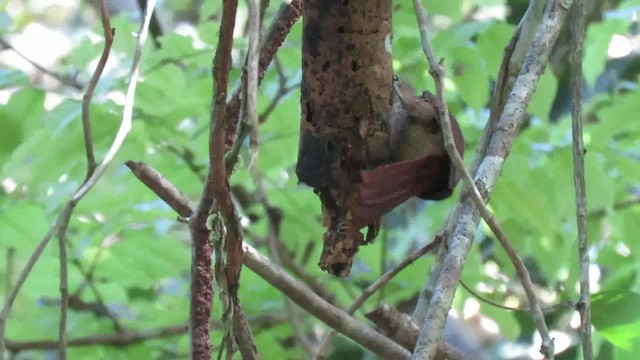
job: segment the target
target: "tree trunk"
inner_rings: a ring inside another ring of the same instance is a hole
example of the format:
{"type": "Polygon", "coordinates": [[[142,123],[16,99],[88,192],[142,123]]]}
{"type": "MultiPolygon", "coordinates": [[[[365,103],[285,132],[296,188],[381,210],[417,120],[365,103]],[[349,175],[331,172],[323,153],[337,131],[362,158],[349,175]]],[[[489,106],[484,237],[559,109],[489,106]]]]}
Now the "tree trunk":
{"type": "MultiPolygon", "coordinates": [[[[296,172],[300,181],[314,188],[322,201],[323,222],[327,229],[324,236],[324,247],[319,266],[332,274],[344,276],[349,273],[354,255],[364,240],[346,229],[350,210],[359,197],[353,186],[360,180],[360,170],[373,167],[386,161],[389,157],[387,123],[391,108],[393,74],[391,64],[391,24],[392,6],[390,0],[335,1],[305,0],[304,5],[304,23],[302,53],[302,65],[303,71],[301,105],[302,113],[298,164],[296,172]]],[[[369,226],[369,232],[374,231],[375,226],[369,226]]]]}

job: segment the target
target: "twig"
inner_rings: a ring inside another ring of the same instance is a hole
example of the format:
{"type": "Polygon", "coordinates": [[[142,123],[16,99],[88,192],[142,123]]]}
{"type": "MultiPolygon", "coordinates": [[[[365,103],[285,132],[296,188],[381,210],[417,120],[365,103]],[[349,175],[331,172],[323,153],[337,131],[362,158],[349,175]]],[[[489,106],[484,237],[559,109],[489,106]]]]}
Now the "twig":
{"type": "MultiPolygon", "coordinates": [[[[82,283],[71,297],[80,298],[83,289],[87,286],[91,289],[98,307],[96,311],[103,315],[106,315],[113,323],[115,331],[119,333],[124,332],[124,328],[116,316],[108,308],[100,291],[96,285],[93,278],[98,261],[106,248],[107,246],[103,243],[98,249],[90,264],[89,269],[85,269],[82,263],[78,258],[74,257],[71,258],[71,262],[83,276],[85,280],[82,283]]],[[[67,245],[73,253],[73,248],[69,242],[67,245]]]]}
{"type": "MultiPolygon", "coordinates": [[[[266,70],[291,29],[298,20],[302,14],[302,0],[291,0],[282,2],[269,29],[266,34],[260,52],[258,78],[258,84],[262,81],[266,70]]],[[[241,85],[239,83],[234,86],[234,90],[227,104],[227,110],[229,121],[227,124],[227,135],[226,144],[229,148],[234,142],[239,117],[241,98],[241,85]]]]}
{"type": "MultiPolygon", "coordinates": [[[[235,208],[231,199],[231,191],[227,182],[222,186],[222,179],[226,180],[227,172],[224,160],[224,131],[227,118],[223,118],[218,130],[220,134],[211,134],[212,140],[210,146],[211,171],[222,171],[217,179],[220,183],[214,183],[214,194],[220,206],[226,229],[225,249],[227,260],[225,271],[227,277],[225,282],[233,305],[233,329],[234,337],[243,359],[258,359],[258,354],[249,323],[245,319],[238,295],[239,279],[242,263],[242,238],[239,221],[235,215],[235,208]],[[214,160],[223,162],[221,166],[214,169],[214,160]],[[219,139],[219,143],[213,144],[214,139],[219,139]]],[[[247,0],[249,9],[248,24],[248,35],[249,41],[243,95],[243,109],[244,115],[241,121],[245,122],[250,130],[250,147],[252,154],[250,165],[250,171],[254,173],[259,172],[257,161],[259,147],[257,105],[258,73],[258,63],[260,32],[260,0],[247,0]]],[[[219,252],[216,261],[218,265],[218,257],[223,254],[219,252]]],[[[221,289],[225,289],[221,284],[221,289]]]]}
{"type": "Polygon", "coordinates": [[[15,247],[12,246],[7,249],[5,260],[6,258],[5,279],[5,294],[9,294],[12,289],[13,280],[14,276],[15,258],[16,251],[15,247]]]}
{"type": "MultiPolygon", "coordinates": [[[[97,345],[123,347],[132,345],[152,339],[158,339],[168,337],[183,335],[187,333],[187,324],[177,324],[154,329],[135,331],[130,331],[114,334],[103,334],[93,335],[69,339],[68,344],[69,347],[93,346],[97,345]]],[[[58,344],[58,340],[17,341],[7,340],[7,349],[15,353],[22,351],[33,350],[42,350],[55,349],[58,344]]],[[[279,324],[286,322],[286,317],[281,314],[266,314],[253,317],[249,319],[256,330],[264,330],[279,324]]],[[[211,323],[213,329],[221,329],[224,327],[218,320],[211,323]]]]}
{"type": "Polygon", "coordinates": [[[59,287],[61,298],[59,325],[58,357],[63,360],[66,360],[67,356],[66,323],[69,300],[68,295],[68,270],[66,246],[67,242],[66,232],[72,211],[73,211],[74,206],[70,201],[62,212],[69,212],[69,218],[64,219],[61,226],[58,226],[59,261],[60,270],[59,287]]]}
{"type": "Polygon", "coordinates": [[[439,115],[440,123],[444,137],[445,147],[458,172],[460,173],[475,204],[483,219],[489,226],[505,250],[514,267],[526,294],[533,313],[534,321],[543,340],[543,346],[551,346],[550,350],[545,348],[544,353],[553,355],[553,348],[551,339],[549,335],[545,320],[527,270],[495,218],[486,205],[471,176],[465,167],[462,159],[455,145],[450,124],[449,115],[444,95],[444,88],[443,84],[444,72],[442,61],[436,62],[434,54],[430,44],[427,31],[426,20],[422,11],[422,5],[418,0],[414,0],[414,6],[420,30],[423,50],[429,62],[430,68],[430,73],[434,79],[437,96],[439,100],[439,115]]]}
{"type": "Polygon", "coordinates": [[[11,44],[7,40],[0,36],[0,45],[3,47],[12,51],[20,57],[38,70],[47,75],[55,79],[64,85],[80,90],[83,88],[83,85],[77,82],[77,80],[71,77],[67,76],[61,75],[48,69],[32,60],[18,50],[11,44]]]}
{"type": "MultiPolygon", "coordinates": [[[[552,0],[547,5],[541,24],[527,53],[524,64],[511,92],[487,150],[487,153],[479,167],[476,183],[483,193],[489,195],[497,180],[503,164],[509,153],[513,139],[522,120],[526,107],[530,100],[535,86],[546,64],[549,53],[554,43],[571,4],[571,0],[560,1],[552,0]]],[[[440,342],[447,314],[453,300],[453,294],[460,277],[464,259],[471,246],[474,233],[479,221],[478,211],[473,199],[462,198],[459,206],[459,215],[455,220],[456,225],[448,252],[445,257],[442,270],[437,282],[414,353],[414,359],[433,358],[437,346],[440,342]]],[[[543,351],[548,358],[553,358],[553,343],[543,331],[543,351]]],[[[544,328],[542,315],[538,308],[534,317],[538,329],[544,328]]]]}
{"type": "MultiPolygon", "coordinates": [[[[109,19],[109,14],[107,10],[105,0],[101,0],[100,5],[101,18],[105,39],[105,43],[102,54],[95,70],[89,83],[82,102],[82,119],[83,131],[87,161],[86,181],[91,177],[96,167],[96,163],[93,146],[91,127],[89,106],[93,97],[93,93],[101,76],[109,56],[114,35],[114,31],[111,27],[109,19]]],[[[66,323],[69,300],[68,287],[68,264],[66,247],[67,243],[66,233],[68,225],[69,219],[62,221],[63,225],[58,227],[59,260],[60,268],[59,288],[61,296],[60,316],[59,327],[59,358],[65,360],[67,356],[66,323]]],[[[75,205],[70,202],[66,205],[70,215],[75,205]]]]}
{"type": "MultiPolygon", "coordinates": [[[[409,359],[409,352],[403,349],[397,344],[352,318],[345,312],[333,306],[317,295],[304,285],[280,269],[265,257],[261,255],[249,244],[243,243],[244,251],[243,263],[253,271],[293,300],[296,304],[333,328],[353,339],[361,345],[378,353],[386,358],[399,359],[409,359]]],[[[148,187],[156,193],[180,194],[173,184],[169,183],[164,184],[154,183],[148,187]],[[167,191],[167,189],[161,190],[162,187],[169,187],[174,189],[167,191]]],[[[178,202],[184,204],[188,203],[188,199],[182,198],[167,204],[178,202]]],[[[179,215],[188,217],[190,213],[179,215]]]]}
{"type": "Polygon", "coordinates": [[[142,49],[148,35],[148,19],[155,5],[155,0],[149,0],[147,11],[140,29],[127,90],[120,127],[112,144],[100,165],[95,170],[91,176],[73,193],[54,223],[50,227],[47,233],[40,242],[28,260],[21,272],[12,291],[8,294],[6,302],[0,314],[0,358],[4,358],[6,321],[16,298],[23,285],[54,233],[61,231],[65,231],[74,208],[83,197],[91,190],[104,174],[126,138],[131,128],[134,101],[139,71],[142,49]]]}
{"type": "Polygon", "coordinates": [[[110,53],[115,33],[115,29],[111,27],[108,11],[106,7],[106,0],[100,1],[100,11],[105,44],[102,53],[95,70],[87,86],[82,102],[82,121],[84,134],[85,146],[87,161],[87,169],[86,180],[94,173],[96,165],[92,139],[91,125],[89,108],[92,100],[95,89],[104,69],[110,53]]]}
{"type": "Polygon", "coordinates": [[[576,203],[576,217],[578,233],[578,245],[580,276],[580,296],[577,308],[581,317],[581,324],[580,328],[584,360],[593,360],[593,351],[591,337],[591,326],[590,279],[589,272],[590,268],[589,249],[587,234],[587,203],[585,187],[585,180],[584,157],[586,151],[584,147],[582,121],[582,92],[583,82],[582,67],[583,45],[585,26],[585,6],[583,0],[577,0],[573,6],[572,27],[571,31],[573,48],[571,61],[572,65],[571,79],[573,108],[572,113],[573,159],[573,166],[576,203]]]}
{"type": "Polygon", "coordinates": [[[259,61],[260,21],[260,0],[247,0],[249,7],[248,31],[249,43],[249,47],[247,57],[247,77],[246,88],[244,88],[246,105],[246,118],[242,120],[247,122],[249,129],[249,134],[251,157],[249,168],[258,171],[257,166],[259,147],[259,122],[257,110],[257,101],[259,61]]]}
{"type": "MultiPolygon", "coordinates": [[[[381,304],[373,310],[364,315],[383,331],[387,335],[407,349],[413,349],[419,334],[419,327],[412,321],[411,317],[394,309],[386,304],[381,304]]],[[[459,351],[443,341],[438,347],[434,360],[465,360],[465,356],[459,351]]]]}
{"type": "Polygon", "coordinates": [[[345,312],[332,306],[289,275],[280,269],[268,259],[259,253],[248,244],[244,244],[244,259],[246,266],[289,297],[294,302],[328,325],[349,337],[361,345],[377,353],[386,359],[409,359],[409,353],[396,343],[369,328],[353,318],[345,312]]]}
{"type": "MultiPolygon", "coordinates": [[[[623,200],[618,202],[613,205],[613,211],[620,211],[636,205],[640,205],[640,197],[635,197],[629,199],[623,200]]],[[[606,208],[600,208],[590,211],[587,215],[588,219],[595,219],[600,218],[606,215],[610,211],[606,208]]]]}
{"type": "MultiPolygon", "coordinates": [[[[519,308],[502,305],[491,300],[481,295],[472,289],[468,286],[461,280],[460,283],[461,286],[474,297],[480,301],[489,305],[505,310],[516,312],[531,312],[531,310],[527,308],[519,308]]],[[[554,310],[560,308],[567,308],[576,309],[575,302],[571,301],[566,301],[542,307],[542,311],[546,313],[554,310]]]]}
{"type": "MultiPolygon", "coordinates": [[[[416,250],[404,259],[393,268],[387,272],[366,288],[356,300],[352,304],[347,311],[348,315],[353,315],[375,292],[381,288],[403,270],[425,254],[441,244],[444,237],[444,233],[439,233],[431,242],[416,250]]],[[[325,359],[333,338],[337,333],[334,329],[331,332],[327,333],[320,343],[321,344],[314,358],[318,360],[325,359]]]]}
{"type": "Polygon", "coordinates": [[[188,199],[183,193],[174,194],[170,191],[180,191],[175,188],[167,186],[164,186],[170,182],[153,168],[142,162],[138,162],[129,160],[124,163],[142,183],[149,187],[153,184],[159,184],[164,185],[158,188],[164,192],[155,193],[172,208],[176,210],[180,215],[185,217],[190,216],[191,210],[195,205],[190,201],[183,203],[177,199],[188,199]]]}
{"type": "MultiPolygon", "coordinates": [[[[237,6],[237,0],[223,2],[223,10],[213,68],[213,92],[210,127],[209,158],[209,169],[201,197],[195,212],[189,221],[192,240],[192,248],[190,296],[190,318],[189,322],[191,359],[211,359],[210,325],[211,310],[213,298],[213,274],[211,253],[213,249],[209,238],[216,236],[221,239],[221,234],[214,234],[209,230],[208,219],[214,206],[226,206],[227,217],[230,205],[233,212],[233,205],[227,192],[228,199],[224,199],[225,186],[228,190],[225,165],[223,159],[224,126],[226,115],[226,101],[229,73],[231,66],[231,53],[237,6]],[[230,202],[221,204],[220,199],[230,202]],[[216,205],[213,200],[218,200],[216,205]]],[[[216,259],[218,265],[221,259],[218,255],[216,259]]],[[[230,259],[234,264],[237,259],[230,259]]]]}
{"type": "Polygon", "coordinates": [[[265,122],[272,112],[283,98],[290,92],[300,86],[300,83],[290,86],[288,84],[288,78],[285,73],[280,60],[278,56],[274,55],[274,61],[275,69],[277,73],[278,77],[278,89],[275,95],[267,106],[265,110],[259,115],[259,122],[261,123],[265,122]]]}

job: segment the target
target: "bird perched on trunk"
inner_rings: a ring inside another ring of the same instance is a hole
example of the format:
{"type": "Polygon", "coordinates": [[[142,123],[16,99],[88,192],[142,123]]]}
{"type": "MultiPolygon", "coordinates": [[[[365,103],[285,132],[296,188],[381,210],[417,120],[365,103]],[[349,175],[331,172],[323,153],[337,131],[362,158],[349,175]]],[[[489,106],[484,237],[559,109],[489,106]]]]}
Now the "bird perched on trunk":
{"type": "MultiPolygon", "coordinates": [[[[376,224],[382,216],[407,200],[415,196],[427,200],[441,200],[450,196],[460,177],[446,151],[437,107],[438,99],[427,90],[419,97],[411,86],[404,84],[398,84],[389,124],[389,148],[391,152],[391,162],[373,169],[361,171],[362,182],[356,185],[361,200],[351,211],[351,229],[357,231],[364,226],[376,224]]],[[[456,119],[450,114],[450,120],[455,146],[462,157],[464,150],[464,140],[456,119]]]]}

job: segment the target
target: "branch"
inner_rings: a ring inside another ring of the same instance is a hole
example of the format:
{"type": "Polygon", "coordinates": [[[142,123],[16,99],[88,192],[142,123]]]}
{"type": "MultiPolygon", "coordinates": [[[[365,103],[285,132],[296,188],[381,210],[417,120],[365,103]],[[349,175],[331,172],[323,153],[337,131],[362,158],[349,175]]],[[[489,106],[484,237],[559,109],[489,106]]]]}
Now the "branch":
{"type": "Polygon", "coordinates": [[[115,29],[111,27],[108,10],[107,11],[105,0],[100,1],[100,10],[101,20],[103,27],[103,32],[105,39],[105,44],[102,53],[95,70],[90,80],[82,100],[82,121],[84,134],[87,163],[87,180],[93,173],[96,166],[92,138],[90,115],[89,109],[96,86],[102,74],[110,53],[115,33],[115,29]]]}
{"type": "Polygon", "coordinates": [[[229,73],[231,66],[231,53],[237,6],[237,0],[224,2],[220,25],[219,36],[213,67],[213,95],[211,112],[209,154],[210,166],[200,200],[194,215],[189,219],[192,241],[192,248],[190,296],[190,339],[191,359],[211,359],[210,325],[211,311],[213,299],[213,273],[211,265],[212,246],[210,242],[211,233],[207,224],[207,220],[214,204],[214,196],[218,198],[224,194],[226,181],[226,173],[224,161],[215,159],[222,159],[224,151],[223,147],[224,135],[222,131],[226,114],[226,101],[229,73]]]}
{"type": "MultiPolygon", "coordinates": [[[[551,51],[572,1],[553,0],[548,3],[541,24],[527,53],[524,64],[517,78],[488,147],[486,155],[480,165],[475,183],[483,194],[489,195],[498,178],[504,162],[509,154],[512,143],[538,80],[543,71],[551,51]]],[[[456,210],[455,229],[448,252],[444,259],[441,275],[438,280],[422,326],[413,359],[424,359],[433,357],[441,338],[447,314],[451,306],[456,286],[459,281],[464,261],[469,250],[480,219],[473,198],[462,198],[456,210]]],[[[553,344],[551,339],[543,339],[543,350],[549,358],[553,358],[553,344]]],[[[539,322],[544,317],[540,314],[535,314],[534,319],[539,330],[545,326],[539,322]]]]}
{"type": "Polygon", "coordinates": [[[573,159],[573,164],[576,204],[576,217],[578,233],[578,245],[580,276],[580,297],[577,306],[581,319],[580,329],[582,342],[583,358],[587,360],[593,360],[593,351],[591,337],[591,329],[590,278],[589,273],[590,267],[589,250],[587,234],[587,203],[585,185],[585,179],[584,156],[586,152],[583,141],[582,94],[583,81],[582,68],[583,44],[585,28],[585,11],[584,0],[577,0],[573,7],[572,26],[571,30],[573,47],[571,63],[572,63],[571,79],[573,108],[572,113],[573,159]]]}
{"type": "Polygon", "coordinates": [[[443,84],[444,74],[444,68],[441,62],[436,62],[434,54],[430,44],[427,31],[426,20],[422,11],[422,4],[417,0],[413,0],[421,36],[423,50],[430,64],[430,73],[434,79],[439,105],[439,118],[444,138],[445,147],[458,172],[461,174],[470,195],[483,220],[487,223],[505,250],[514,267],[527,296],[534,317],[534,321],[543,340],[543,345],[551,344],[551,348],[543,351],[547,354],[553,354],[552,342],[535,292],[527,270],[495,218],[486,205],[471,176],[464,166],[463,160],[458,152],[453,138],[447,105],[444,96],[444,88],[443,84]]]}
{"type": "Polygon", "coordinates": [[[55,79],[64,85],[69,86],[75,89],[80,90],[83,88],[83,84],[78,83],[76,79],[71,77],[59,74],[48,69],[29,58],[21,52],[14,47],[14,46],[1,36],[0,37],[0,45],[3,47],[12,51],[20,57],[38,70],[47,75],[55,79]]]}
{"type": "MultiPolygon", "coordinates": [[[[411,317],[394,309],[386,304],[381,304],[373,310],[365,315],[366,317],[380,328],[393,339],[407,349],[413,349],[419,334],[419,328],[416,324],[412,322],[411,317]]],[[[451,346],[443,342],[438,348],[434,360],[465,360],[464,355],[451,346]]]]}
{"type": "Polygon", "coordinates": [[[361,323],[342,310],[336,308],[314,293],[304,285],[279,268],[264,256],[260,254],[248,244],[244,244],[244,259],[246,266],[286,295],[297,304],[323,322],[352,339],[364,347],[370,349],[386,359],[408,359],[410,354],[398,344],[361,323]]]}
{"type": "MultiPolygon", "coordinates": [[[[349,316],[346,312],[335,307],[320,297],[303,284],[296,280],[280,269],[265,257],[261,255],[252,247],[245,243],[243,260],[244,264],[257,274],[282,292],[298,305],[328,325],[356,341],[363,346],[387,358],[398,359],[408,359],[410,354],[400,346],[392,341],[349,316]]],[[[181,194],[171,183],[166,184],[154,183],[148,187],[157,194],[162,193],[181,194]],[[162,187],[170,187],[175,189],[168,191],[162,187]]],[[[173,203],[187,204],[188,199],[176,199],[173,203]]]]}
{"type": "MultiPolygon", "coordinates": [[[[352,304],[347,311],[348,315],[353,315],[372,295],[387,283],[403,270],[425,254],[437,247],[441,244],[444,237],[444,233],[439,233],[431,242],[413,252],[394,267],[366,288],[356,300],[352,304]]],[[[315,359],[320,360],[325,359],[333,337],[338,333],[334,330],[325,335],[315,356],[315,359]]]]}
{"type": "Polygon", "coordinates": [[[19,276],[13,289],[8,295],[4,306],[0,312],[0,358],[4,357],[6,321],[17,296],[34,266],[55,232],[59,234],[65,234],[72,212],[80,200],[91,190],[104,174],[124,142],[131,128],[134,101],[139,73],[139,68],[143,46],[146,40],[148,32],[148,18],[155,4],[155,0],[149,0],[147,13],[140,29],[126,94],[120,127],[112,144],[100,165],[95,170],[89,178],[73,193],[54,223],[50,227],[47,233],[37,246],[25,265],[19,276]]]}
{"type": "MultiPolygon", "coordinates": [[[[298,20],[302,14],[302,0],[292,0],[282,2],[269,29],[266,34],[263,44],[260,51],[258,78],[258,84],[262,81],[266,70],[291,29],[298,20]]],[[[241,93],[242,87],[240,82],[234,86],[234,90],[230,100],[227,103],[228,122],[226,129],[228,135],[226,141],[226,145],[229,146],[234,143],[234,138],[238,124],[241,100],[241,93]]]]}
{"type": "MultiPolygon", "coordinates": [[[[154,329],[135,331],[129,331],[121,333],[111,334],[100,334],[75,338],[68,341],[68,347],[94,346],[97,345],[122,347],[132,345],[149,340],[182,335],[187,333],[187,324],[177,324],[154,329]]],[[[45,340],[17,341],[7,340],[7,349],[15,353],[22,351],[33,350],[44,350],[55,349],[58,345],[58,340],[45,340]]],[[[249,319],[257,330],[267,329],[275,325],[286,322],[286,318],[280,314],[264,314],[249,319]]],[[[212,329],[223,329],[223,324],[219,322],[212,322],[212,329]]]]}

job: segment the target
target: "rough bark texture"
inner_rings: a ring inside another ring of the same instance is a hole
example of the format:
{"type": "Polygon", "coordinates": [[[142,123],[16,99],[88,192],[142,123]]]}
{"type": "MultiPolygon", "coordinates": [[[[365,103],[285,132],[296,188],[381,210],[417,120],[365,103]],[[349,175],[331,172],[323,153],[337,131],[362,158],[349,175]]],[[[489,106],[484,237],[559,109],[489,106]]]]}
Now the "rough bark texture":
{"type": "Polygon", "coordinates": [[[357,195],[353,185],[360,180],[360,170],[384,163],[389,157],[386,123],[391,110],[392,80],[391,55],[391,0],[363,0],[359,2],[307,0],[304,4],[304,19],[302,63],[303,71],[301,106],[302,112],[299,157],[296,171],[300,181],[312,187],[319,195],[323,205],[323,221],[327,229],[324,238],[324,247],[319,266],[332,274],[344,276],[349,273],[354,255],[363,241],[361,236],[353,236],[346,231],[349,209],[355,204],[357,195]]]}

